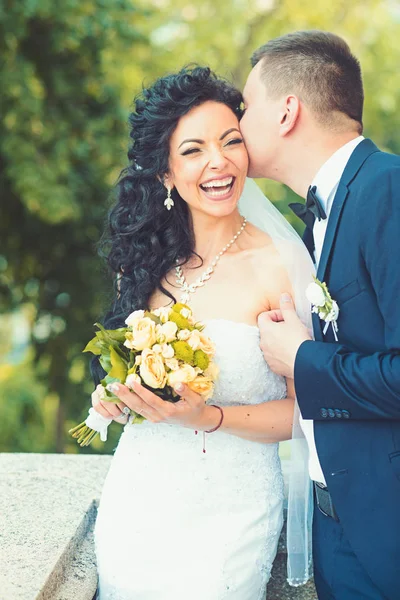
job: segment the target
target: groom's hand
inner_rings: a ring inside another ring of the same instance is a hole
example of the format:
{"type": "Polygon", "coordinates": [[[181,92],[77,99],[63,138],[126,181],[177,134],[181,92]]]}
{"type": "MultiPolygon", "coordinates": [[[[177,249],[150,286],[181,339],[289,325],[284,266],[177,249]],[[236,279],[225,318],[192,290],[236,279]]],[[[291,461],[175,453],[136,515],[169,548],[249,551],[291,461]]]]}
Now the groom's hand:
{"type": "Polygon", "coordinates": [[[293,379],[294,377],[294,365],[297,352],[301,344],[306,340],[310,340],[311,338],[307,329],[296,314],[292,299],[289,294],[282,294],[279,309],[261,313],[258,317],[258,324],[261,336],[260,345],[262,351],[265,359],[272,371],[280,375],[293,379]]]}

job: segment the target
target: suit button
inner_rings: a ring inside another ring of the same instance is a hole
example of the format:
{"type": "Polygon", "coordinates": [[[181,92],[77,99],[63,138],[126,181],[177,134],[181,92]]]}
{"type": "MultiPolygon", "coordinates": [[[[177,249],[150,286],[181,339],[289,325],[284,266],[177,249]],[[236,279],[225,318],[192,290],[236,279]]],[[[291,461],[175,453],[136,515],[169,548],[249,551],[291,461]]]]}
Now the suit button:
{"type": "Polygon", "coordinates": [[[338,418],[342,418],[342,413],[340,409],[335,409],[334,412],[335,412],[335,416],[338,418]]]}
{"type": "Polygon", "coordinates": [[[328,411],[328,415],[330,418],[334,418],[335,417],[335,413],[333,409],[329,408],[328,411]]]}
{"type": "Polygon", "coordinates": [[[349,411],[345,410],[342,410],[342,414],[343,418],[348,419],[350,418],[350,414],[349,411]]]}
{"type": "Polygon", "coordinates": [[[327,409],[323,408],[321,408],[320,411],[321,416],[324,418],[325,418],[328,416],[328,412],[327,409]]]}

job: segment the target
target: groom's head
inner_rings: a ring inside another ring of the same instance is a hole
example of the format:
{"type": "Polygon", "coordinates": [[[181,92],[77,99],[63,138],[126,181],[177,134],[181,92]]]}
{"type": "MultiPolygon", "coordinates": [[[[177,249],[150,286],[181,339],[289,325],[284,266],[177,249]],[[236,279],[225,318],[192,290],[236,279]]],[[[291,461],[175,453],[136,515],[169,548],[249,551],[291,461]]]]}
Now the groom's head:
{"type": "Polygon", "coordinates": [[[319,31],[299,31],[269,41],[254,52],[251,60],[253,68],[249,75],[243,93],[246,111],[240,123],[250,158],[249,176],[279,178],[274,172],[282,154],[288,150],[288,143],[296,143],[300,148],[307,140],[307,135],[340,135],[353,130],[355,134],[362,133],[363,89],[360,65],[343,39],[331,33],[319,31]]]}

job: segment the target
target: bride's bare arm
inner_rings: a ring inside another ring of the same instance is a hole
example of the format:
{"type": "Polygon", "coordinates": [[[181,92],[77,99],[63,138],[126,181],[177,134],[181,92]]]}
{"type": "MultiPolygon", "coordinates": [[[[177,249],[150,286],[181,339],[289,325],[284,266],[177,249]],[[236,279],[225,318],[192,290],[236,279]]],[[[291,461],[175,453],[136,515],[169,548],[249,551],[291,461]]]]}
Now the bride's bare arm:
{"type": "MultiPolygon", "coordinates": [[[[287,397],[283,399],[269,401],[261,404],[223,407],[224,417],[220,430],[225,432],[248,440],[266,443],[272,443],[287,440],[292,437],[292,430],[294,407],[294,389],[293,380],[287,380],[287,397]]],[[[219,421],[219,411],[212,407],[207,407],[204,416],[205,422],[202,428],[208,430],[214,428],[219,421]]]]}

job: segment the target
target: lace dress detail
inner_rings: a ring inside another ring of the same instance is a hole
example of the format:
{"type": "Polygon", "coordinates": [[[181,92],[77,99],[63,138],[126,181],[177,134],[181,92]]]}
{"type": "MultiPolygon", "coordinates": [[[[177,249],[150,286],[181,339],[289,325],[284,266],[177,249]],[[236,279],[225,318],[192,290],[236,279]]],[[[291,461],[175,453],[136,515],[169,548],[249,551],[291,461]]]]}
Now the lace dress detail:
{"type": "MultiPolygon", "coordinates": [[[[245,440],[219,431],[206,436],[206,455],[202,451],[202,433],[196,436],[192,430],[176,426],[145,422],[139,425],[126,425],[122,434],[103,488],[95,531],[95,541],[99,578],[98,600],[264,600],[282,524],[283,482],[277,444],[264,444],[245,440]]],[[[257,327],[221,319],[205,321],[206,331],[216,345],[216,361],[220,368],[220,374],[211,403],[226,405],[255,404],[286,397],[285,380],[270,371],[259,347],[259,332],[257,327]]]]}

